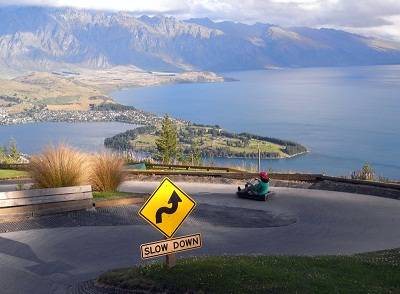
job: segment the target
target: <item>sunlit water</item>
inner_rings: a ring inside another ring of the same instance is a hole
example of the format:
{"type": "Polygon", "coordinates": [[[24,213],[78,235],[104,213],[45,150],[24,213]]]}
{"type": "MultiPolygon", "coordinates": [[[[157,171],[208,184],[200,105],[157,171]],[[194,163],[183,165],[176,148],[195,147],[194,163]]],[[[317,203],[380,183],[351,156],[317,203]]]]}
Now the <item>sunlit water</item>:
{"type": "Polygon", "coordinates": [[[91,123],[40,123],[16,125],[0,126],[0,144],[7,144],[11,137],[15,139],[20,150],[25,153],[31,154],[39,151],[49,144],[56,145],[62,143],[70,145],[85,151],[100,151],[104,150],[104,139],[106,138],[135,127],[135,125],[113,122],[95,122],[91,123]]]}
{"type": "MultiPolygon", "coordinates": [[[[238,79],[238,82],[207,84],[181,84],[142,88],[133,88],[114,92],[113,96],[118,102],[161,114],[168,113],[174,116],[200,123],[218,124],[231,131],[239,132],[244,131],[300,142],[309,148],[309,154],[286,160],[263,160],[262,164],[264,168],[288,171],[322,172],[337,175],[348,175],[367,161],[374,166],[378,174],[396,179],[400,178],[400,66],[378,66],[370,67],[291,69],[224,73],[224,75],[238,79]]],[[[249,164],[240,159],[213,159],[218,163],[249,164]]]]}

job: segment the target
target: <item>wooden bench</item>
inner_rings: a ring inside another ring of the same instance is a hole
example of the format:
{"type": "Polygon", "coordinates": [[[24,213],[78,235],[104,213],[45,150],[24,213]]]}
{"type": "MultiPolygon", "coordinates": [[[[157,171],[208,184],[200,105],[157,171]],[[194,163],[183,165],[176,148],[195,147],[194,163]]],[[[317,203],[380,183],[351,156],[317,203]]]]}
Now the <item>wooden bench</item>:
{"type": "Polygon", "coordinates": [[[0,192],[0,216],[11,215],[39,215],[86,209],[91,208],[93,204],[92,188],[89,184],[84,186],[80,186],[56,188],[38,189],[27,190],[7,192],[0,192]]]}

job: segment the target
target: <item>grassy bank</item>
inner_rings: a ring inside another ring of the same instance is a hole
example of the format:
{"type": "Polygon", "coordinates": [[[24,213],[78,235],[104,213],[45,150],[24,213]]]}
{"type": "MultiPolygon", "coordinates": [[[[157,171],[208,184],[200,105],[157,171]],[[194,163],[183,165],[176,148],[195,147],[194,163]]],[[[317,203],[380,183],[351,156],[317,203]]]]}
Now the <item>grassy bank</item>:
{"type": "Polygon", "coordinates": [[[180,259],[176,267],[167,270],[162,264],[154,264],[146,266],[117,270],[103,274],[98,279],[99,284],[105,284],[127,289],[138,289],[154,291],[165,291],[169,293],[400,293],[400,249],[351,256],[294,257],[286,256],[260,256],[214,257],[180,259]]]}
{"type": "Polygon", "coordinates": [[[93,192],[93,198],[96,199],[116,199],[120,198],[137,197],[143,197],[143,195],[135,194],[136,193],[120,192],[93,192]]]}
{"type": "Polygon", "coordinates": [[[29,177],[29,174],[25,171],[16,170],[0,169],[0,179],[11,179],[20,178],[29,177]]]}

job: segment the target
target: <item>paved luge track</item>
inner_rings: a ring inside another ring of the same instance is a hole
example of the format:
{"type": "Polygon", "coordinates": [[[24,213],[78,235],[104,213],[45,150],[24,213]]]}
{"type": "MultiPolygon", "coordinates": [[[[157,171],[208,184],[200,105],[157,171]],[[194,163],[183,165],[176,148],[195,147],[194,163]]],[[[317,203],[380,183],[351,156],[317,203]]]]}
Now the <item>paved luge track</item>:
{"type": "MultiPolygon", "coordinates": [[[[346,254],[400,247],[400,201],[370,196],[313,190],[275,188],[276,194],[266,203],[236,198],[231,192],[236,187],[227,185],[184,184],[183,189],[194,197],[199,205],[195,212],[183,226],[178,235],[202,232],[204,241],[204,248],[185,254],[293,254],[308,255],[331,254],[346,254]]],[[[14,232],[0,233],[0,279],[1,293],[67,293],[71,286],[94,277],[108,269],[129,266],[140,262],[139,244],[162,239],[159,233],[136,217],[138,207],[132,206],[123,208],[100,210],[96,213],[85,212],[44,218],[34,224],[14,225],[18,230],[14,232]],[[96,222],[92,221],[95,214],[96,222]]],[[[122,189],[128,191],[152,191],[157,184],[128,182],[123,185],[122,189]]]]}

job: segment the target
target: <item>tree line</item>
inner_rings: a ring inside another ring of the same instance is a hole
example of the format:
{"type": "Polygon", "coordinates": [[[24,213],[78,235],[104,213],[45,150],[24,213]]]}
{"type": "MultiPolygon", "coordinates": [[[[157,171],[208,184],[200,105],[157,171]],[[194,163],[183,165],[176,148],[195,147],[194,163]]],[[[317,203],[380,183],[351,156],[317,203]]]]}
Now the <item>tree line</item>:
{"type": "Polygon", "coordinates": [[[156,128],[153,126],[143,126],[134,129],[128,130],[124,132],[111,137],[104,140],[104,146],[111,149],[118,150],[128,150],[132,149],[132,147],[130,143],[130,141],[136,139],[138,135],[151,133],[155,132],[156,128]]]}
{"type": "Polygon", "coordinates": [[[94,106],[93,110],[96,111],[116,111],[116,112],[120,111],[137,110],[135,107],[131,106],[124,105],[115,103],[104,103],[94,106]]]}
{"type": "Polygon", "coordinates": [[[302,145],[292,141],[275,138],[271,137],[261,136],[244,132],[242,133],[236,134],[225,131],[222,131],[221,134],[222,135],[228,138],[243,139],[251,140],[252,139],[261,141],[265,141],[279,145],[285,146],[283,150],[281,151],[291,156],[297,154],[307,152],[307,148],[302,145]]]}

